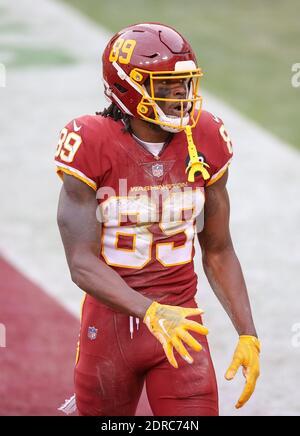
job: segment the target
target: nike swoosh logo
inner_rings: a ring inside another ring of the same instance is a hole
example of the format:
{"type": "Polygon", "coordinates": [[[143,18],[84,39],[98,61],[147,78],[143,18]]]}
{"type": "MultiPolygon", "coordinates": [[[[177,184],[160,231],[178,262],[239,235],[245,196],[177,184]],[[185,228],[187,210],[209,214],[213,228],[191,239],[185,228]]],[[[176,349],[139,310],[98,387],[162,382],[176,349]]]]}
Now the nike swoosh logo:
{"type": "Polygon", "coordinates": [[[75,120],[73,122],[73,128],[75,132],[81,131],[80,130],[82,126],[78,127],[75,120]]]}
{"type": "Polygon", "coordinates": [[[165,319],[160,319],[158,322],[164,333],[169,337],[169,335],[164,325],[164,322],[167,320],[165,319]]]}

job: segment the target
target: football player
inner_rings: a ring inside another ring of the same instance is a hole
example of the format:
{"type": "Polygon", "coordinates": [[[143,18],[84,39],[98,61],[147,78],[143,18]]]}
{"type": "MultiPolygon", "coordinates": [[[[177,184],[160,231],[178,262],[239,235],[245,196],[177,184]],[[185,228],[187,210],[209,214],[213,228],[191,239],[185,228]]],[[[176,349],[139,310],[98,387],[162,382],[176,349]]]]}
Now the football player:
{"type": "Polygon", "coordinates": [[[109,41],[103,54],[103,78],[105,93],[110,102],[110,106],[99,113],[74,119],[62,129],[55,157],[58,173],[63,180],[58,210],[58,222],[72,279],[86,294],[82,307],[81,328],[75,371],[76,404],[80,415],[134,415],[145,381],[150,405],[154,415],[218,416],[218,397],[216,379],[206,336],[209,330],[202,325],[201,312],[195,300],[197,280],[193,262],[195,232],[201,245],[204,269],[213,290],[231,319],[239,337],[233,360],[226,374],[228,381],[234,377],[239,367],[243,368],[246,384],[236,407],[242,407],[253,393],[259,373],[259,342],[252,318],[250,305],[241,267],[234,250],[229,230],[229,201],[226,186],[229,165],[232,158],[232,144],[221,119],[201,109],[199,82],[202,74],[190,45],[175,29],[158,23],[144,23],[126,27],[109,41]],[[204,216],[204,228],[200,226],[204,216]]]}

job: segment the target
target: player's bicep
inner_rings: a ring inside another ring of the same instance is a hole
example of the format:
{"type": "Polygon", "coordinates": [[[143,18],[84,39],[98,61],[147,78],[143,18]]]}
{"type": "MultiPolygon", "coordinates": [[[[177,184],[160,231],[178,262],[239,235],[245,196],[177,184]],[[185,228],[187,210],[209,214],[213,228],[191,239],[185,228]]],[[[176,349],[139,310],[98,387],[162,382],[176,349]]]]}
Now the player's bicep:
{"type": "Polygon", "coordinates": [[[57,219],[69,266],[72,262],[72,258],[77,254],[89,251],[97,255],[99,254],[101,237],[101,224],[97,221],[96,212],[98,204],[96,198],[95,192],[89,186],[72,176],[64,174],[64,182],[61,190],[58,207],[57,219]]]}
{"type": "Polygon", "coordinates": [[[229,227],[230,205],[228,193],[226,188],[226,184],[228,176],[228,170],[222,177],[222,178],[212,185],[206,188],[205,195],[204,220],[204,227],[202,232],[198,233],[198,238],[203,252],[218,252],[232,246],[232,245],[229,227]]]}

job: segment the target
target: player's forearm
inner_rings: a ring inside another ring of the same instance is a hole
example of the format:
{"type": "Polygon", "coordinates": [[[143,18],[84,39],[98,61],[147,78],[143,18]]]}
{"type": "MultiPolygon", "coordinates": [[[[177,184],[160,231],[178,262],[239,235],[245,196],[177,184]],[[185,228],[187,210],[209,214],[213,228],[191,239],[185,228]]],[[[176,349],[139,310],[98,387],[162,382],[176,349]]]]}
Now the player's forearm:
{"type": "Polygon", "coordinates": [[[84,291],[113,309],[136,317],[143,318],[152,301],[130,288],[122,278],[111,268],[93,254],[81,254],[82,255],[73,258],[69,265],[73,282],[84,291]]]}
{"type": "Polygon", "coordinates": [[[206,275],[211,286],[214,292],[229,316],[239,335],[248,335],[257,336],[256,330],[253,322],[250,303],[245,282],[240,264],[232,246],[219,252],[207,252],[203,254],[203,264],[206,275]]]}

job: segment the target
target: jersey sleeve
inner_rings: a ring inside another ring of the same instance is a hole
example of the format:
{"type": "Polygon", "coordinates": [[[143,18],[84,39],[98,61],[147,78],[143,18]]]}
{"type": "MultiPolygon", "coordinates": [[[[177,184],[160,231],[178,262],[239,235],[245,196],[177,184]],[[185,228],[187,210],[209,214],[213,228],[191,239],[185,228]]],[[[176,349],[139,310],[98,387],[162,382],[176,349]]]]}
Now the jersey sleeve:
{"type": "Polygon", "coordinates": [[[224,174],[228,168],[232,160],[233,156],[233,152],[232,143],[229,134],[224,125],[223,121],[219,118],[213,116],[210,124],[209,143],[209,160],[208,158],[210,178],[206,183],[206,186],[210,186],[220,179],[224,174]]]}
{"type": "Polygon", "coordinates": [[[93,126],[90,125],[88,117],[82,117],[74,120],[69,123],[61,130],[55,156],[56,171],[62,180],[65,173],[73,176],[82,181],[96,191],[99,185],[99,179],[101,175],[99,142],[93,131],[93,126]]]}

